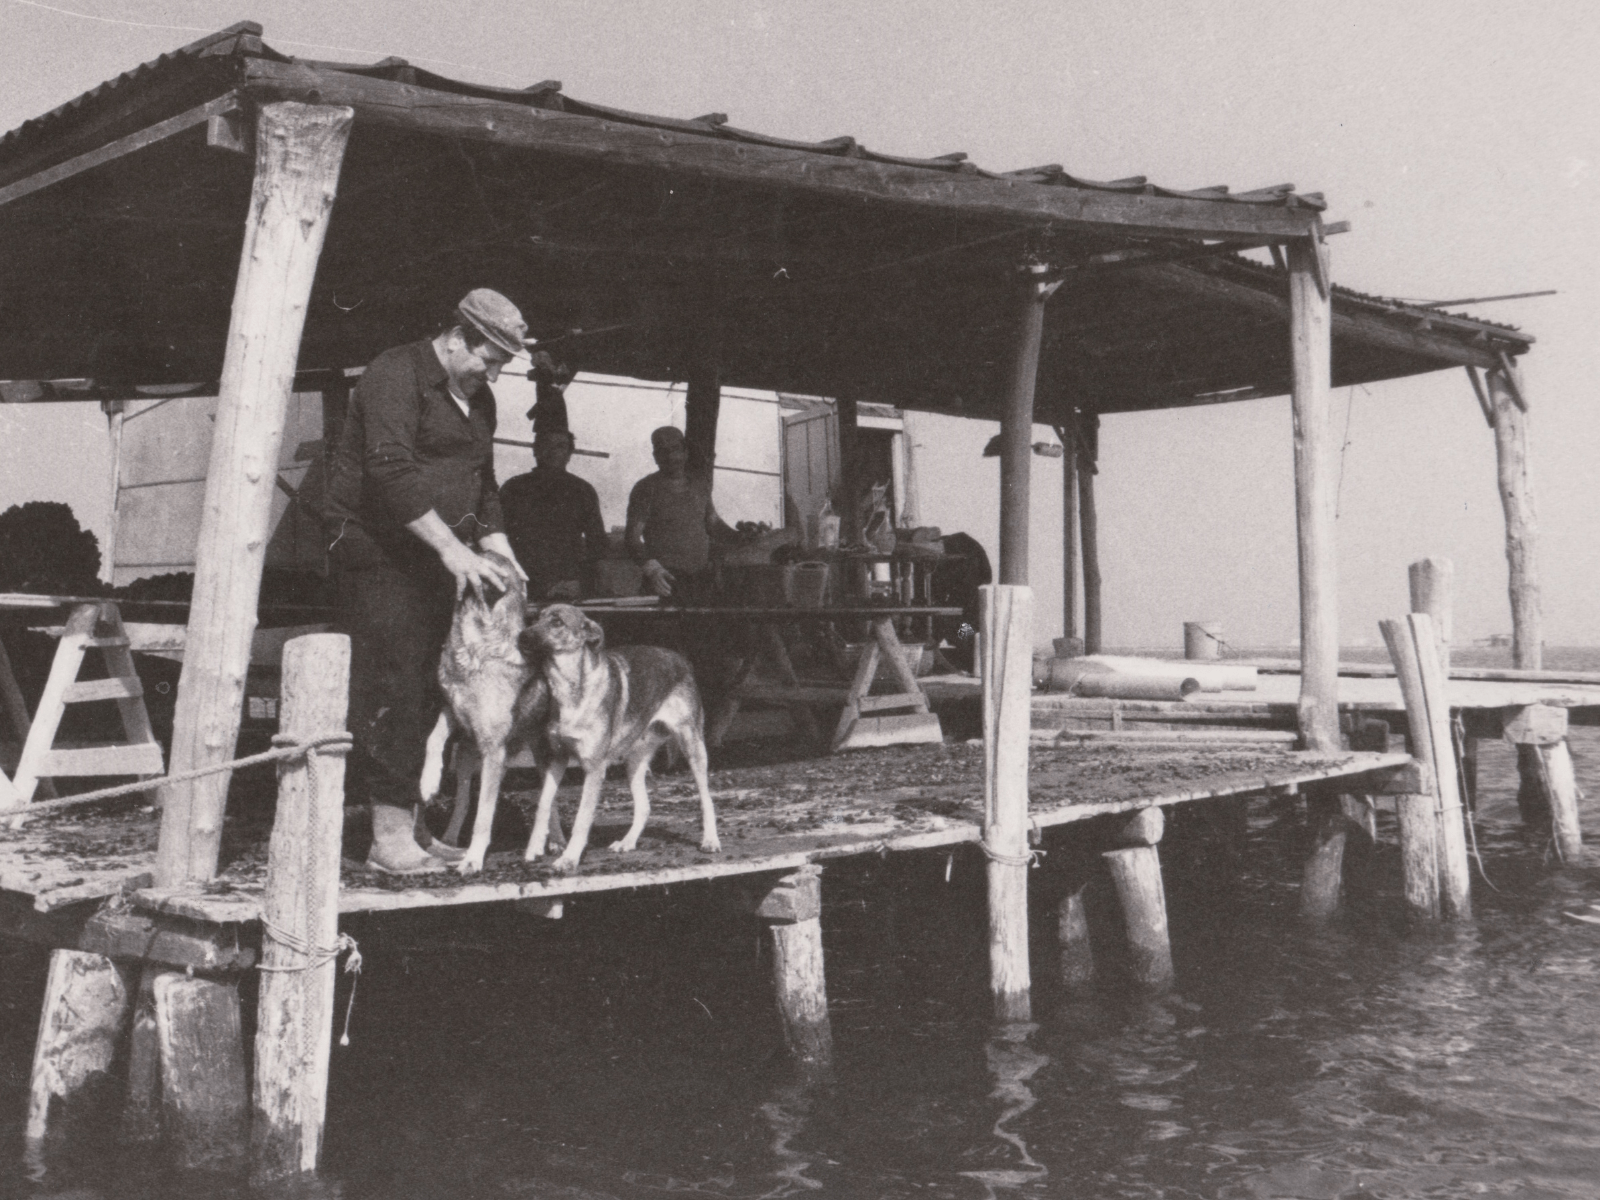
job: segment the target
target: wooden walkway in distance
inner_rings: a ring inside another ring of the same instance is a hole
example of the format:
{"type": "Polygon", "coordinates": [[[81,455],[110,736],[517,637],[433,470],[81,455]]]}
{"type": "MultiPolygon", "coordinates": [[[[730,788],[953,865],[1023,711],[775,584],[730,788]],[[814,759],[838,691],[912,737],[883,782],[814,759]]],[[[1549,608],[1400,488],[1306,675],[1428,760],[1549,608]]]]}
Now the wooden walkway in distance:
{"type": "MultiPolygon", "coordinates": [[[[961,845],[981,838],[983,747],[977,743],[868,750],[778,765],[717,770],[711,775],[724,851],[713,856],[697,849],[697,803],[687,774],[660,776],[653,783],[654,812],[637,851],[625,856],[606,849],[628,824],[629,806],[625,781],[609,780],[588,851],[578,871],[567,876],[521,861],[520,847],[491,853],[484,873],[467,880],[451,874],[396,879],[346,865],[339,907],[345,914],[578,895],[779,871],[843,856],[961,845]]],[[[0,893],[41,913],[125,893],[139,909],[214,923],[250,923],[259,919],[266,860],[265,840],[245,845],[212,883],[164,892],[149,887],[159,816],[147,810],[38,817],[15,831],[0,831],[0,893]]],[[[1127,747],[1035,747],[1030,768],[1031,817],[1041,829],[1119,812],[1256,793],[1289,793],[1325,781],[1347,778],[1358,792],[1361,774],[1387,771],[1409,761],[1406,755],[1350,752],[1322,756],[1257,747],[1158,751],[1127,747]]],[[[505,801],[531,807],[535,794],[507,789],[505,801]]],[[[577,791],[569,785],[559,800],[569,822],[577,791]]]]}

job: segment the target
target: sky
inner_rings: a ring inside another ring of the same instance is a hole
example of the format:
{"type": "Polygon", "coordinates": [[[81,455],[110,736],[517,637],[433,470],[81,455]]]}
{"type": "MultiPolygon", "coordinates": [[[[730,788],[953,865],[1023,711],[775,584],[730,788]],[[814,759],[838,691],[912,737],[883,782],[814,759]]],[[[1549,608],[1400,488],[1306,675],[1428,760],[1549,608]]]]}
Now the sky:
{"type": "MultiPolygon", "coordinates": [[[[0,0],[0,42],[9,49],[0,88],[0,128],[8,129],[143,61],[241,19],[260,21],[269,45],[301,56],[363,62],[394,54],[453,77],[516,87],[555,77],[573,97],[670,116],[725,111],[738,126],[806,140],[849,134],[876,150],[917,156],[964,150],[981,166],[1005,171],[1054,161],[1089,179],[1143,174],[1168,187],[1296,185],[1328,196],[1326,219],[1354,226],[1330,241],[1335,281],[1362,291],[1428,301],[1556,289],[1553,297],[1469,306],[1476,315],[1521,326],[1539,339],[1522,366],[1531,409],[1531,467],[1539,520],[1547,643],[1600,644],[1596,388],[1600,373],[1600,8],[1558,0],[1328,0],[928,0],[893,3],[739,0],[470,0],[447,7],[351,0],[339,5],[283,0],[0,0]]],[[[1282,398],[1105,419],[1098,484],[1108,644],[1178,645],[1184,620],[1217,621],[1233,644],[1283,644],[1297,632],[1289,402],[1282,398]]],[[[1419,378],[1336,391],[1333,407],[1344,434],[1339,507],[1342,641],[1376,641],[1378,619],[1405,611],[1407,563],[1433,553],[1455,562],[1457,640],[1510,630],[1493,442],[1460,369],[1419,378]]],[[[0,509],[26,499],[66,499],[90,527],[105,519],[104,421],[94,407],[54,406],[51,413],[0,408],[0,509]]]]}

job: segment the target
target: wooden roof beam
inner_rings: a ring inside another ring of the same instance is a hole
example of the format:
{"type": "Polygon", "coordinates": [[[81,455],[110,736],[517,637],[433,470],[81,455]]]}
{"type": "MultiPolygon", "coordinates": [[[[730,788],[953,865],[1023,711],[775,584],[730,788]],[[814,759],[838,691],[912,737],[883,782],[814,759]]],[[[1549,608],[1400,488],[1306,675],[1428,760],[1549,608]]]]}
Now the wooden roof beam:
{"type": "Polygon", "coordinates": [[[246,61],[243,91],[259,101],[286,100],[354,107],[357,121],[627,167],[660,170],[766,188],[794,189],[856,201],[958,211],[966,215],[1034,224],[1106,229],[1146,236],[1295,238],[1311,236],[1319,226],[1319,213],[1312,208],[1190,199],[1053,186],[971,173],[946,173],[849,157],[837,157],[630,124],[496,100],[459,95],[291,63],[252,59],[246,61]]]}
{"type": "Polygon", "coordinates": [[[0,207],[54,184],[137,151],[235,111],[239,102],[236,95],[230,93],[160,122],[23,178],[0,188],[0,207]]]}

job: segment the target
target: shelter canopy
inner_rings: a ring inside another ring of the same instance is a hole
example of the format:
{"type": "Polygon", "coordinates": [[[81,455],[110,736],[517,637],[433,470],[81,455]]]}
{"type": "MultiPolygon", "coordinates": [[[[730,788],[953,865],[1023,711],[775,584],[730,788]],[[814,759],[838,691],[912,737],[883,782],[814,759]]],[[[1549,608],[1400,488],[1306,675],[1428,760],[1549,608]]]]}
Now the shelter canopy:
{"type": "MultiPolygon", "coordinates": [[[[280,100],[351,106],[357,114],[305,327],[301,371],[354,368],[395,342],[428,333],[469,287],[491,285],[515,300],[553,351],[580,369],[658,380],[685,379],[698,348],[714,337],[724,384],[823,395],[859,395],[907,408],[997,418],[1012,327],[1005,297],[1020,263],[1046,262],[1065,277],[1046,314],[1036,418],[1061,424],[1072,406],[1106,413],[1284,393],[1289,382],[1287,275],[1238,257],[1235,251],[1321,236],[1322,199],[1282,185],[1245,193],[1164,190],[1140,178],[1093,184],[1052,165],[997,175],[954,155],[924,161],[873,153],[849,137],[809,144],[737,130],[719,113],[684,121],[622,112],[568,98],[554,81],[508,91],[443,79],[393,58],[365,67],[295,60],[263,44],[260,26],[245,22],[139,67],[0,138],[0,380],[89,378],[102,396],[139,385],[215,380],[219,376],[252,179],[252,106],[280,100]]],[[[1507,327],[1334,289],[1333,384],[1345,385],[1469,364],[1490,367],[1534,340],[1507,327]]]]}

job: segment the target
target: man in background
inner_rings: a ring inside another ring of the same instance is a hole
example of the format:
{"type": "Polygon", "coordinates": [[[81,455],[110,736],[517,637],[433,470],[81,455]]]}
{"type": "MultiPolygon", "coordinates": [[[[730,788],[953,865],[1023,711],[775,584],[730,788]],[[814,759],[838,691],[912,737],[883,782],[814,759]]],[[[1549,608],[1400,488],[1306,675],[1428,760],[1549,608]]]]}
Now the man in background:
{"type": "Polygon", "coordinates": [[[629,554],[642,568],[647,591],[682,605],[709,601],[713,584],[710,554],[711,543],[736,540],[738,535],[720,519],[712,503],[710,479],[687,473],[688,454],[684,433],[674,426],[664,426],[652,431],[651,440],[658,471],[641,479],[630,492],[626,524],[626,544],[629,554]]]}
{"type": "Polygon", "coordinates": [[[576,602],[593,591],[593,564],[605,554],[607,537],[597,493],[588,482],[567,472],[576,441],[568,429],[542,429],[535,435],[535,469],[506,481],[499,490],[506,532],[517,559],[529,576],[528,595],[534,601],[553,600],[576,602]]]}

